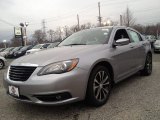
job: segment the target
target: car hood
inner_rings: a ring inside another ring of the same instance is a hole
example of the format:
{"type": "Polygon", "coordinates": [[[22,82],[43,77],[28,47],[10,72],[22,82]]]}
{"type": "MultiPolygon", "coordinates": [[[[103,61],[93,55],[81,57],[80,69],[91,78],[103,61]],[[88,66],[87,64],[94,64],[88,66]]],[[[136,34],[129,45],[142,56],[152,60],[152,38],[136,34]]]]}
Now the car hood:
{"type": "Polygon", "coordinates": [[[9,53],[10,52],[0,52],[0,55],[3,57],[9,53]]]}
{"type": "Polygon", "coordinates": [[[27,67],[29,65],[33,65],[44,66],[48,64],[60,61],[72,59],[76,58],[80,58],[82,56],[87,56],[98,51],[106,49],[107,46],[108,48],[108,45],[104,45],[106,44],[102,45],[89,45],[81,46],[83,45],[77,46],[64,46],[58,47],[51,49],[45,50],[31,54],[23,56],[23,57],[17,59],[10,64],[13,65],[25,65],[26,63],[27,67]]]}

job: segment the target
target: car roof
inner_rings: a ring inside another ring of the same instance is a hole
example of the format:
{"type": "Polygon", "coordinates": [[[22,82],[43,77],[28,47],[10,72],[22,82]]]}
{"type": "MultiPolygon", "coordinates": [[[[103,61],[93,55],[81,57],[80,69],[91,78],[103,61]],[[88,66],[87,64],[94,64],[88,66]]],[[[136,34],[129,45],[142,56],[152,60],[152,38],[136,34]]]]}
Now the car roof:
{"type": "Polygon", "coordinates": [[[118,28],[123,29],[128,29],[135,30],[136,32],[136,30],[130,27],[122,26],[103,26],[105,27],[101,27],[89,28],[92,29],[99,29],[97,28],[104,29],[111,28],[116,29],[120,29],[118,28]]]}

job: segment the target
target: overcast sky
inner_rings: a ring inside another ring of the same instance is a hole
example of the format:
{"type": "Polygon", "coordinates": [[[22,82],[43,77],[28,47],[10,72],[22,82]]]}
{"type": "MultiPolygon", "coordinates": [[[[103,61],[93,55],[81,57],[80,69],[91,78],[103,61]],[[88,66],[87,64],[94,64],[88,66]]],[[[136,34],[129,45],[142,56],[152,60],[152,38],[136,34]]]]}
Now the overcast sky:
{"type": "Polygon", "coordinates": [[[77,24],[76,17],[78,13],[80,17],[80,24],[86,23],[89,22],[93,23],[97,23],[98,10],[97,3],[100,1],[101,3],[101,14],[104,20],[108,18],[119,21],[119,15],[123,13],[128,5],[131,10],[132,10],[136,19],[136,23],[145,24],[150,24],[160,22],[160,0],[4,0],[0,0],[0,41],[4,39],[9,40],[13,34],[13,28],[14,26],[18,26],[20,22],[29,22],[30,25],[28,26],[27,31],[29,35],[33,34],[33,31],[37,29],[41,29],[42,27],[41,23],[43,18],[44,19],[46,20],[46,25],[47,29],[55,29],[57,28],[55,27],[68,25],[69,26],[77,24]]]}

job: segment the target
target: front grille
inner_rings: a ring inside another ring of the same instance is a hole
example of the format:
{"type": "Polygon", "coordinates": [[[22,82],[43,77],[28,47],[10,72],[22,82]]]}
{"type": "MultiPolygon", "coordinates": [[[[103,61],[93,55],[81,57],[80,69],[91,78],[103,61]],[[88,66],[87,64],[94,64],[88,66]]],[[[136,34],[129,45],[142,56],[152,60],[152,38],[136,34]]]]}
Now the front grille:
{"type": "Polygon", "coordinates": [[[22,66],[10,66],[9,74],[9,78],[14,81],[25,81],[29,78],[36,68],[36,67],[22,66]]]}

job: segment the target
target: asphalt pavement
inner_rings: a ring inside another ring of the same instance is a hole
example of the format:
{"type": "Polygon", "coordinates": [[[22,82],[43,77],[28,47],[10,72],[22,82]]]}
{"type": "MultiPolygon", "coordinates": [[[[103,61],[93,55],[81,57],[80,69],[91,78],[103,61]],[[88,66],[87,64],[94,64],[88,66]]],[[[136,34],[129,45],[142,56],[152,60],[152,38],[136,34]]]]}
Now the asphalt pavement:
{"type": "MultiPolygon", "coordinates": [[[[115,85],[111,93],[110,99],[108,101],[104,106],[96,108],[87,106],[84,102],[80,102],[67,105],[59,106],[42,106],[24,103],[18,102],[14,100],[7,96],[4,88],[3,87],[3,73],[6,72],[6,69],[0,70],[0,120],[62,120],[117,120],[160,120],[160,54],[153,54],[153,72],[151,76],[142,76],[138,73],[115,85]]],[[[13,60],[8,60],[9,63],[13,60]]]]}

